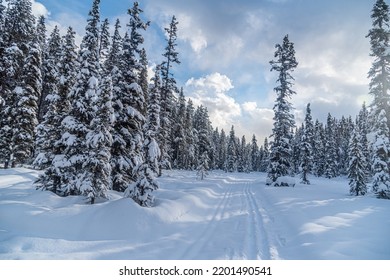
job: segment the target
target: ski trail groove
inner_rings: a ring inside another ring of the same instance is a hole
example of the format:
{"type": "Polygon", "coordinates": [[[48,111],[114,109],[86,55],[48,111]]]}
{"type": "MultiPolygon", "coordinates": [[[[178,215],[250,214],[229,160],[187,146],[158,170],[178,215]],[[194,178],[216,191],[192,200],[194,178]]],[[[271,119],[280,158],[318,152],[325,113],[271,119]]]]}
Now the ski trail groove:
{"type": "Polygon", "coordinates": [[[199,254],[207,245],[213,238],[213,236],[216,231],[218,224],[224,217],[226,208],[232,198],[232,192],[233,186],[230,185],[228,189],[225,193],[213,215],[211,219],[205,227],[205,229],[200,236],[199,235],[193,244],[186,249],[181,259],[196,259],[199,254]]]}
{"type": "Polygon", "coordinates": [[[250,248],[251,247],[249,251],[251,259],[271,259],[270,249],[270,245],[268,237],[268,234],[264,225],[264,220],[263,216],[260,211],[260,207],[259,207],[253,194],[250,186],[248,185],[245,189],[245,195],[247,199],[249,207],[249,215],[253,225],[249,225],[249,234],[251,234],[255,240],[252,240],[252,247],[249,243],[250,248]]]}

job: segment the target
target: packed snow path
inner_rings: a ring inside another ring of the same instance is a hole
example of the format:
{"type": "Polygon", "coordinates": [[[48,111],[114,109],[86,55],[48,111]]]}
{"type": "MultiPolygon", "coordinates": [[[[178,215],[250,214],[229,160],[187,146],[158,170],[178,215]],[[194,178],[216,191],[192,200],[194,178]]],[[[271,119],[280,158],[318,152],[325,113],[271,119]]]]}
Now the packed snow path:
{"type": "Polygon", "coordinates": [[[61,198],[50,192],[35,191],[32,183],[38,175],[37,171],[21,168],[6,170],[0,169],[0,259],[390,259],[390,245],[388,238],[390,231],[390,204],[388,200],[380,200],[371,196],[355,197],[348,195],[348,183],[346,179],[313,179],[310,186],[298,184],[293,188],[275,188],[265,186],[265,174],[259,173],[248,174],[212,172],[203,180],[197,179],[196,172],[180,171],[167,171],[159,180],[161,187],[156,193],[156,205],[152,208],[143,208],[116,192],[109,192],[110,201],[98,201],[93,205],[88,205],[83,197],[71,197],[61,198]]]}

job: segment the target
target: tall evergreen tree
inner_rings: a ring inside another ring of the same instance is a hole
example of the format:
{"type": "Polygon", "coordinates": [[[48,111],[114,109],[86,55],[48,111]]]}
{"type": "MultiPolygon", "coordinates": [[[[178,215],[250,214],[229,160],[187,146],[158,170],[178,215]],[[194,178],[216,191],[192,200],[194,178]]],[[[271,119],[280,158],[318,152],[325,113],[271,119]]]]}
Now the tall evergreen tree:
{"type": "Polygon", "coordinates": [[[67,164],[64,154],[67,143],[62,142],[62,134],[65,129],[62,121],[67,117],[70,110],[70,101],[68,97],[76,80],[78,65],[75,41],[75,33],[71,27],[69,27],[65,36],[64,36],[61,56],[61,60],[59,64],[58,73],[58,89],[50,93],[46,98],[48,102],[48,109],[42,121],[37,128],[38,132],[37,141],[41,141],[41,144],[37,143],[37,146],[41,148],[36,158],[34,164],[39,167],[46,168],[44,172],[38,179],[35,184],[38,189],[51,191],[55,193],[61,194],[61,189],[68,181],[67,173],[65,172],[67,164]]]}
{"type": "Polygon", "coordinates": [[[63,184],[60,191],[61,195],[84,195],[90,198],[90,202],[93,203],[96,196],[104,196],[104,187],[101,185],[94,185],[91,178],[94,178],[93,171],[93,162],[87,160],[93,151],[92,147],[87,140],[87,137],[95,128],[91,126],[92,122],[97,115],[97,110],[96,106],[92,106],[99,97],[100,71],[101,69],[99,59],[99,31],[100,13],[99,8],[100,0],[94,0],[92,6],[87,22],[86,33],[81,44],[79,57],[80,67],[76,81],[70,94],[71,104],[69,114],[62,122],[64,130],[61,140],[64,145],[64,163],[65,167],[63,171],[67,175],[68,181],[63,184]]]}
{"type": "Polygon", "coordinates": [[[389,92],[390,86],[390,55],[388,51],[390,47],[390,30],[389,5],[383,0],[377,0],[374,5],[371,16],[372,20],[372,27],[367,36],[370,39],[371,51],[370,55],[374,58],[371,68],[368,73],[368,77],[371,79],[370,84],[370,94],[374,97],[371,105],[373,121],[378,122],[379,115],[384,111],[387,119],[387,125],[390,130],[390,96],[389,92]]]}
{"type": "Polygon", "coordinates": [[[373,192],[377,194],[381,198],[390,198],[390,168],[389,170],[390,162],[390,135],[389,130],[387,126],[387,121],[386,114],[384,110],[382,110],[378,117],[377,122],[375,122],[374,132],[373,147],[373,160],[372,158],[373,177],[371,185],[373,192]]]}
{"type": "MultiPolygon", "coordinates": [[[[137,166],[143,164],[143,144],[144,140],[143,135],[143,126],[145,122],[145,117],[142,113],[145,106],[145,98],[136,72],[140,70],[139,56],[144,39],[140,32],[146,29],[149,24],[141,19],[142,9],[140,9],[138,2],[135,2],[132,8],[127,11],[130,18],[128,25],[128,30],[123,40],[123,47],[122,54],[120,58],[118,71],[113,76],[113,81],[118,83],[114,88],[114,105],[116,120],[114,126],[114,139],[112,152],[113,189],[119,191],[125,191],[130,185],[138,179],[137,166]]],[[[112,71],[116,71],[115,64],[112,64],[112,71]]],[[[110,59],[114,58],[113,63],[117,59],[111,54],[110,59]]],[[[116,29],[118,25],[117,21],[116,29]]]]}
{"type": "Polygon", "coordinates": [[[349,148],[349,163],[348,174],[350,190],[350,195],[365,195],[367,191],[367,162],[364,154],[363,147],[362,137],[360,129],[358,122],[357,123],[350,139],[349,148]]]}
{"type": "Polygon", "coordinates": [[[324,176],[327,178],[333,178],[337,176],[338,174],[338,169],[337,171],[338,166],[337,161],[337,150],[335,138],[335,126],[336,128],[335,120],[331,115],[329,112],[327,119],[327,124],[325,130],[325,141],[324,148],[326,152],[324,156],[325,156],[324,163],[325,163],[324,170],[324,176]]]}
{"type": "Polygon", "coordinates": [[[183,90],[182,88],[178,99],[177,110],[177,116],[175,124],[173,124],[174,128],[172,131],[173,135],[173,144],[172,142],[173,158],[174,167],[180,169],[184,168],[184,155],[187,148],[186,141],[185,133],[186,129],[185,125],[186,107],[186,102],[183,90]]]}
{"type": "Polygon", "coordinates": [[[237,171],[237,147],[235,133],[234,127],[233,125],[230,131],[228,143],[227,148],[226,167],[226,170],[229,172],[233,172],[237,171]]]}
{"type": "Polygon", "coordinates": [[[291,74],[298,65],[295,56],[294,44],[289,41],[288,35],[285,35],[282,45],[278,44],[276,45],[275,60],[271,61],[271,71],[275,71],[280,72],[277,81],[278,85],[274,89],[277,95],[276,102],[274,106],[274,124],[272,137],[273,139],[270,155],[270,161],[268,169],[268,176],[270,184],[276,181],[277,177],[288,175],[291,171],[292,166],[291,161],[291,151],[292,130],[295,125],[294,117],[292,113],[292,106],[288,99],[294,94],[297,94],[292,89],[294,79],[291,74]]]}
{"type": "Polygon", "coordinates": [[[167,45],[163,54],[165,59],[161,65],[162,84],[161,101],[161,130],[159,139],[162,155],[160,162],[161,166],[160,173],[161,176],[161,170],[165,168],[170,170],[171,166],[170,149],[171,145],[170,142],[171,128],[173,123],[172,116],[174,108],[175,99],[174,94],[178,92],[178,89],[176,85],[176,81],[173,76],[172,69],[174,64],[179,64],[178,53],[176,50],[177,42],[177,28],[178,22],[175,16],[173,16],[169,27],[165,29],[167,36],[167,45]]]}
{"type": "Polygon", "coordinates": [[[5,22],[3,27],[0,69],[1,71],[1,101],[4,105],[0,107],[0,156],[5,164],[5,168],[13,166],[17,163],[23,163],[32,156],[32,149],[31,145],[33,140],[36,123],[35,94],[38,85],[32,85],[36,80],[38,73],[38,69],[33,69],[38,59],[36,50],[32,42],[36,37],[35,18],[32,13],[32,5],[30,1],[26,0],[10,0],[8,3],[8,8],[5,15],[5,22]],[[30,72],[34,77],[30,78],[27,72],[30,72]],[[26,62],[29,66],[27,69],[26,62]]]}
{"type": "Polygon", "coordinates": [[[313,140],[314,126],[312,121],[310,103],[307,105],[306,112],[305,121],[301,138],[300,147],[300,170],[302,183],[307,184],[311,184],[308,178],[308,174],[312,171],[313,157],[313,140]]]}
{"type": "Polygon", "coordinates": [[[99,54],[100,62],[103,66],[108,57],[109,56],[110,48],[110,40],[109,25],[109,21],[110,20],[106,19],[102,22],[100,29],[99,40],[99,54]]]}

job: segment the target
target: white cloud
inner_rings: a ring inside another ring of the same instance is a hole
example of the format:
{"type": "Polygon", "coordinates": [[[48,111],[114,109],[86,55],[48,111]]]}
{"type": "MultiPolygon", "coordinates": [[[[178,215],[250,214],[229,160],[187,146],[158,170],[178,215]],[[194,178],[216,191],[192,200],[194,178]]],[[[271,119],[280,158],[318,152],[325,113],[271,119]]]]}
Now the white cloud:
{"type": "Polygon", "coordinates": [[[50,14],[46,7],[41,3],[33,0],[32,3],[32,11],[33,15],[37,17],[37,18],[41,16],[45,16],[46,17],[50,14]]]}
{"type": "Polygon", "coordinates": [[[216,127],[227,129],[233,124],[234,119],[241,115],[241,107],[231,96],[227,95],[228,91],[234,88],[231,80],[226,76],[219,73],[214,73],[207,76],[196,79],[194,78],[189,79],[186,84],[186,93],[193,101],[195,105],[203,105],[207,107],[213,126],[216,127]]]}
{"type": "Polygon", "coordinates": [[[187,41],[189,42],[192,49],[195,53],[199,55],[202,51],[203,49],[207,48],[208,44],[207,40],[201,28],[197,27],[192,17],[186,14],[182,13],[177,16],[180,26],[178,30],[178,35],[182,40],[187,41]]]}

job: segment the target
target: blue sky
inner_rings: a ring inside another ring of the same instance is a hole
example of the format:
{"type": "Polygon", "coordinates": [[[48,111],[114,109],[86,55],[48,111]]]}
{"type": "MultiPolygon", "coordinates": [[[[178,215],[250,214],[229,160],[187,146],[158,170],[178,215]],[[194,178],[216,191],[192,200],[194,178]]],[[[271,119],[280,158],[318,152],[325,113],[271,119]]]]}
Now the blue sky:
{"type": "MultiPolygon", "coordinates": [[[[148,51],[151,66],[161,61],[163,49],[165,45],[163,29],[168,25],[173,14],[178,18],[178,49],[182,63],[174,69],[179,86],[183,86],[187,97],[191,98],[197,105],[202,104],[207,106],[214,126],[228,131],[233,124],[238,135],[245,134],[248,141],[253,133],[257,135],[260,143],[271,133],[274,101],[275,73],[271,73],[269,62],[273,57],[275,44],[280,43],[286,33],[295,45],[296,55],[299,65],[293,75],[296,79],[294,88],[297,93],[291,100],[294,106],[297,123],[301,123],[307,102],[312,104],[313,117],[325,121],[328,112],[337,117],[350,115],[355,116],[364,101],[369,102],[367,73],[371,64],[369,53],[369,42],[366,36],[371,26],[370,14],[375,0],[239,0],[147,0],[139,2],[144,11],[144,18],[151,21],[152,25],[145,34],[145,45],[148,51]]],[[[69,24],[74,27],[81,37],[84,31],[86,17],[93,0],[35,0],[34,11],[46,15],[49,29],[58,24],[64,31],[69,24]]],[[[120,17],[123,28],[128,20],[126,12],[133,2],[126,0],[101,0],[101,15],[110,19],[111,24],[120,17]]]]}

